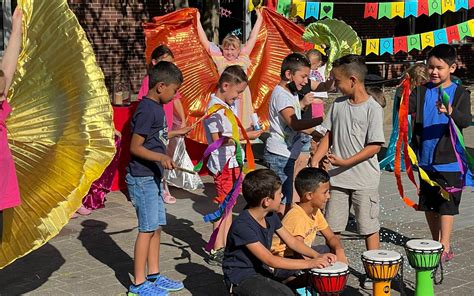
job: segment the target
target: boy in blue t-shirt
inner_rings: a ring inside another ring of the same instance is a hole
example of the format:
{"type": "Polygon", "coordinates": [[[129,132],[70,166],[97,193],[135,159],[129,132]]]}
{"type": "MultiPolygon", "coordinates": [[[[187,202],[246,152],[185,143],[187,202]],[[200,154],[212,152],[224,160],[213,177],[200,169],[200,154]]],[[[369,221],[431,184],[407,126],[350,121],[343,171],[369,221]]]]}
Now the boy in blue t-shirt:
{"type": "Polygon", "coordinates": [[[130,151],[132,158],[127,169],[126,181],[131,201],[137,212],[139,231],[134,248],[134,264],[135,284],[130,286],[128,295],[168,295],[168,291],[177,291],[184,287],[182,283],[168,278],[159,274],[159,258],[161,226],[166,224],[166,218],[161,181],[163,174],[163,169],[174,169],[176,166],[172,160],[166,153],[166,148],[169,138],[180,135],[184,135],[190,131],[190,126],[168,132],[163,105],[171,100],[183,81],[182,73],[173,63],[162,61],[149,70],[149,91],[147,96],[143,98],[132,118],[131,123],[132,137],[130,147],[130,151]]]}
{"type": "Polygon", "coordinates": [[[440,193],[440,187],[432,186],[420,179],[419,204],[419,210],[424,211],[433,239],[442,243],[444,247],[441,262],[449,261],[455,256],[450,246],[450,238],[454,221],[454,215],[459,214],[459,206],[461,198],[462,183],[460,169],[450,137],[449,118],[452,118],[460,130],[469,126],[472,120],[470,97],[469,92],[452,82],[451,75],[456,69],[456,49],[448,44],[442,44],[434,47],[428,54],[428,69],[430,77],[430,82],[423,86],[417,87],[410,96],[409,113],[415,113],[412,145],[418,156],[419,166],[425,170],[430,178],[445,188],[453,187],[458,189],[458,191],[450,193],[449,200],[444,199],[440,193]],[[442,104],[442,94],[440,90],[440,85],[450,98],[448,109],[442,104]]]}
{"type": "Polygon", "coordinates": [[[282,225],[279,216],[275,213],[279,208],[282,196],[282,187],[280,178],[270,169],[260,169],[247,174],[242,184],[242,193],[247,203],[247,207],[232,224],[228,234],[222,267],[224,275],[224,280],[230,292],[234,295],[294,295],[290,288],[275,280],[275,269],[298,270],[316,268],[323,268],[336,261],[336,256],[332,254],[319,254],[289,233],[282,225]],[[270,251],[272,237],[275,232],[291,249],[312,259],[291,259],[273,255],[270,251]]]}

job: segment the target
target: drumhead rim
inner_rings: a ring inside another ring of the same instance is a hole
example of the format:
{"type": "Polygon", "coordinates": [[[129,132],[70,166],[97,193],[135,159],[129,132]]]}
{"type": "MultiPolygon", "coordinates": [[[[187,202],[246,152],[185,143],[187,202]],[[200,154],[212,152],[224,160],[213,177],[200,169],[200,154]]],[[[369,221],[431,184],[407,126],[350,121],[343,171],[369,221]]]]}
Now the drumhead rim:
{"type": "Polygon", "coordinates": [[[396,251],[388,250],[368,250],[370,251],[366,251],[361,255],[362,259],[364,259],[368,261],[377,262],[397,262],[401,260],[402,259],[402,255],[396,251]],[[374,252],[379,252],[380,255],[384,255],[387,257],[377,258],[370,255],[372,255],[376,253],[374,252]]]}
{"type": "Polygon", "coordinates": [[[346,264],[342,262],[336,261],[335,263],[327,267],[323,268],[316,268],[310,269],[311,272],[321,274],[327,273],[328,274],[332,274],[341,273],[345,272],[349,270],[349,266],[346,264]]]}
{"type": "Polygon", "coordinates": [[[406,242],[405,247],[408,248],[416,250],[420,250],[431,251],[438,250],[443,248],[443,246],[440,242],[432,240],[426,239],[413,239],[406,242]],[[428,245],[422,246],[420,245],[424,243],[428,245]],[[412,245],[415,244],[414,246],[412,245]]]}

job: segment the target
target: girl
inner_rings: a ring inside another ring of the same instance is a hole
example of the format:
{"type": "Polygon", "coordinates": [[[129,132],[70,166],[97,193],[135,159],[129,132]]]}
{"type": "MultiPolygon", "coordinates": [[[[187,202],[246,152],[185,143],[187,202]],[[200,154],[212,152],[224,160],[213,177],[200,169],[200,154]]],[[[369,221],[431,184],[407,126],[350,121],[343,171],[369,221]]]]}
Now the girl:
{"type": "MultiPolygon", "coordinates": [[[[199,39],[212,58],[217,68],[219,74],[222,74],[226,67],[232,65],[240,65],[246,73],[251,64],[249,56],[253,49],[257,40],[258,34],[263,22],[263,18],[260,10],[256,8],[257,19],[253,29],[247,42],[244,47],[241,47],[241,41],[236,35],[228,34],[223,40],[220,48],[208,40],[200,21],[200,15],[198,11],[197,16],[197,27],[199,39]]],[[[249,128],[252,124],[251,116],[254,111],[252,103],[250,90],[247,85],[241,98],[236,101],[237,113],[242,122],[243,128],[249,128]]]]}

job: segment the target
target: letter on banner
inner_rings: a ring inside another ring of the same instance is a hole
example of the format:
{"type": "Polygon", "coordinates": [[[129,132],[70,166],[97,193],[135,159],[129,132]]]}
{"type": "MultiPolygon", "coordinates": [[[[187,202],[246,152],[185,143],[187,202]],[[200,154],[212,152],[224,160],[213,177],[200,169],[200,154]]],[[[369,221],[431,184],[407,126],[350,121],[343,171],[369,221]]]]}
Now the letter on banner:
{"type": "Polygon", "coordinates": [[[307,2],[306,5],[306,13],[305,18],[307,19],[311,17],[313,17],[317,20],[319,17],[319,8],[320,3],[318,2],[307,2]]]}
{"type": "Polygon", "coordinates": [[[290,12],[291,8],[291,0],[278,0],[277,4],[277,8],[276,9],[277,13],[281,14],[285,16],[288,16],[290,12]]]}
{"type": "Polygon", "coordinates": [[[333,18],[334,7],[334,3],[332,2],[321,2],[320,19],[322,19],[325,17],[331,19],[333,18]]]}
{"type": "Polygon", "coordinates": [[[470,36],[470,32],[468,24],[468,22],[464,22],[457,25],[458,29],[460,40],[464,39],[466,36],[470,36]]]}
{"type": "Polygon", "coordinates": [[[379,3],[378,16],[379,19],[383,18],[381,17],[386,17],[390,19],[391,17],[391,2],[388,2],[384,3],[379,3]]]}
{"type": "Polygon", "coordinates": [[[373,17],[371,18],[377,19],[378,7],[378,3],[366,3],[365,5],[364,18],[373,17]]]}
{"type": "Polygon", "coordinates": [[[420,34],[421,38],[422,49],[424,49],[428,46],[434,47],[434,35],[432,31],[430,32],[422,33],[420,34]]]}
{"type": "Polygon", "coordinates": [[[424,14],[427,15],[429,15],[428,0],[419,0],[418,3],[418,16],[420,16],[424,14]]]}
{"type": "Polygon", "coordinates": [[[447,38],[446,29],[442,28],[444,29],[439,29],[434,31],[435,45],[443,44],[447,44],[448,42],[447,38]]]}
{"type": "Polygon", "coordinates": [[[472,19],[467,22],[468,24],[468,26],[470,31],[470,35],[468,36],[473,37],[474,37],[474,19],[472,19]]]}
{"type": "Polygon", "coordinates": [[[380,39],[379,45],[380,49],[380,55],[382,55],[385,53],[393,54],[393,38],[382,38],[384,39],[380,39]]]}
{"type": "Polygon", "coordinates": [[[407,17],[412,16],[417,17],[418,15],[418,2],[416,1],[411,0],[407,2],[405,2],[405,12],[404,16],[407,17]]]}
{"type": "Polygon", "coordinates": [[[455,0],[442,0],[442,11],[443,15],[446,11],[451,11],[455,12],[455,0]]]}
{"type": "Polygon", "coordinates": [[[455,40],[460,40],[460,36],[459,33],[458,28],[455,24],[454,26],[450,26],[446,28],[447,37],[448,41],[448,43],[450,43],[455,40]]]}
{"type": "Polygon", "coordinates": [[[399,37],[394,37],[394,53],[398,53],[399,51],[406,52],[407,52],[407,36],[403,36],[399,37]]]}
{"type": "Polygon", "coordinates": [[[413,34],[415,35],[411,35],[407,36],[408,50],[408,51],[412,51],[410,50],[415,49],[420,50],[421,48],[420,39],[420,35],[418,34],[413,34]]]}
{"type": "Polygon", "coordinates": [[[459,11],[461,9],[466,9],[467,11],[468,7],[468,0],[456,0],[455,3],[456,9],[455,7],[456,11],[459,11]]]}
{"type": "Polygon", "coordinates": [[[430,0],[429,3],[429,16],[433,15],[434,13],[441,14],[441,0],[430,0]]]}
{"type": "Polygon", "coordinates": [[[404,2],[392,2],[392,9],[391,14],[392,18],[398,16],[402,18],[404,17],[404,2]]]}
{"type": "Polygon", "coordinates": [[[379,51],[379,39],[367,39],[366,42],[366,55],[370,55],[368,54],[373,53],[377,55],[378,55],[379,51]]]}

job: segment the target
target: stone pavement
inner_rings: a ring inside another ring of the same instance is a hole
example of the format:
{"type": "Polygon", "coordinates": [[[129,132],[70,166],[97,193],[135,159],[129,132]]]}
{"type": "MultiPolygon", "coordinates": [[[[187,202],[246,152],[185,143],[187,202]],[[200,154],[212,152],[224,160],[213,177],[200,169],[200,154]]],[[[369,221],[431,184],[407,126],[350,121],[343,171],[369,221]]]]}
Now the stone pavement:
{"type": "MultiPolygon", "coordinates": [[[[89,216],[72,220],[61,232],[58,236],[39,249],[13,263],[0,271],[0,295],[18,295],[22,294],[35,295],[124,295],[128,286],[131,282],[129,274],[133,273],[133,247],[137,232],[135,211],[132,206],[121,192],[109,193],[106,208],[95,211],[89,216]]],[[[178,199],[176,204],[167,206],[168,225],[163,229],[161,249],[161,273],[184,282],[185,289],[170,295],[226,295],[222,280],[221,268],[208,265],[205,260],[207,256],[203,248],[211,232],[211,226],[203,222],[202,215],[211,211],[213,207],[208,196],[214,195],[212,180],[206,176],[204,189],[192,193],[176,189],[171,192],[178,199]]],[[[474,295],[474,239],[474,193],[465,191],[461,205],[461,214],[456,218],[452,242],[456,258],[444,266],[444,282],[434,287],[437,295],[474,295]]],[[[416,212],[404,205],[399,198],[393,173],[383,172],[381,179],[380,192],[381,196],[382,248],[396,250],[405,256],[402,245],[409,239],[430,237],[423,213],[416,212]]],[[[342,239],[350,262],[351,274],[344,295],[370,295],[370,292],[359,288],[359,277],[364,272],[360,256],[365,248],[363,240],[354,233],[354,224],[349,222],[348,229],[342,239]]],[[[413,269],[404,263],[404,295],[413,295],[415,274],[413,269]]],[[[474,126],[464,132],[468,147],[474,147],[474,126]]],[[[392,284],[392,295],[400,295],[400,283],[396,280],[392,284]]],[[[415,189],[405,182],[408,195],[415,198],[415,189]]],[[[244,206],[242,200],[235,207],[234,213],[238,213],[244,206]]]]}

